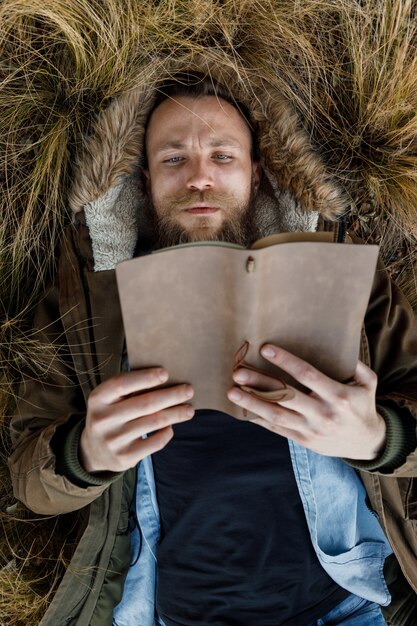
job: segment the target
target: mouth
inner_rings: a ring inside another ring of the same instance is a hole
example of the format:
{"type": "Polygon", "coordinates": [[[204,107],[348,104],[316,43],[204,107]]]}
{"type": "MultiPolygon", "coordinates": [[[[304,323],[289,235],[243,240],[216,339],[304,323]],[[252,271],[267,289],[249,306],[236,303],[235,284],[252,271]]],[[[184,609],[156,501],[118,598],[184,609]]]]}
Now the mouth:
{"type": "Polygon", "coordinates": [[[187,213],[194,214],[200,214],[204,215],[217,212],[219,209],[215,207],[205,206],[196,206],[185,209],[184,209],[187,213]]]}

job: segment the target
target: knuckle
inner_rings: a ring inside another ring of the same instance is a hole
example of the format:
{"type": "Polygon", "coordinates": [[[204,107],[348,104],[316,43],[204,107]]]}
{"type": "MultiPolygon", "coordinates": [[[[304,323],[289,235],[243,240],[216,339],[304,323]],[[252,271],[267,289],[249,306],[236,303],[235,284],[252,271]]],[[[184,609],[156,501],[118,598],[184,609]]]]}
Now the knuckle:
{"type": "Polygon", "coordinates": [[[101,444],[102,439],[103,439],[101,431],[97,424],[94,420],[90,420],[89,422],[87,419],[85,430],[85,435],[88,440],[89,441],[93,441],[98,442],[101,444]]]}
{"type": "Polygon", "coordinates": [[[119,469],[116,471],[124,471],[134,466],[148,454],[151,452],[144,452],[145,444],[147,440],[138,439],[132,442],[121,452],[117,456],[117,462],[119,469]]]}
{"type": "Polygon", "coordinates": [[[306,447],[313,448],[317,447],[322,438],[322,437],[321,433],[317,427],[313,427],[315,428],[310,428],[309,432],[302,435],[303,438],[305,442],[306,447]]]}
{"type": "Polygon", "coordinates": [[[153,412],[154,403],[155,397],[154,399],[154,394],[150,393],[148,393],[137,397],[137,401],[140,406],[141,410],[146,414],[149,414],[153,412]]]}
{"type": "MultiPolygon", "coordinates": [[[[126,373],[118,373],[104,383],[102,384],[111,389],[112,393],[116,393],[122,395],[124,390],[124,382],[126,377],[126,373]]],[[[99,385],[96,389],[99,390],[103,385],[99,385]]]]}
{"type": "Polygon", "coordinates": [[[99,441],[102,441],[104,436],[103,431],[103,426],[101,417],[93,413],[87,415],[85,429],[87,435],[89,439],[92,438],[99,441]]]}
{"type": "Polygon", "coordinates": [[[184,405],[180,407],[180,418],[183,419],[191,418],[195,414],[195,410],[193,406],[191,405],[184,405]]]}
{"type": "Polygon", "coordinates": [[[94,410],[101,404],[100,399],[100,391],[99,387],[95,387],[90,393],[88,397],[87,405],[89,409],[94,410]]]}
{"type": "Polygon", "coordinates": [[[112,438],[107,438],[104,442],[103,449],[108,453],[111,458],[116,459],[118,458],[119,454],[119,444],[116,438],[114,437],[110,437],[112,438]]]}
{"type": "Polygon", "coordinates": [[[339,390],[336,395],[336,400],[339,410],[340,410],[344,411],[349,409],[351,404],[350,396],[348,392],[345,389],[339,390]]]}
{"type": "Polygon", "coordinates": [[[305,364],[300,364],[297,368],[296,375],[307,387],[311,388],[317,380],[317,376],[316,372],[305,364]]]}
{"type": "Polygon", "coordinates": [[[317,429],[319,433],[324,433],[324,434],[337,428],[340,421],[340,416],[342,412],[335,413],[332,407],[327,407],[324,413],[317,419],[316,424],[317,429]]]}
{"type": "Polygon", "coordinates": [[[326,403],[321,409],[321,411],[319,419],[323,420],[326,424],[330,422],[334,419],[335,413],[334,409],[332,405],[328,403],[326,403]]]}
{"type": "Polygon", "coordinates": [[[191,397],[192,395],[190,388],[190,386],[186,384],[182,384],[184,385],[181,385],[178,391],[178,395],[183,399],[185,398],[186,399],[191,397]]]}
{"type": "Polygon", "coordinates": [[[159,370],[150,368],[148,369],[136,370],[135,375],[139,377],[144,383],[153,384],[157,382],[157,383],[161,383],[161,381],[158,374],[159,370]]]}
{"type": "Polygon", "coordinates": [[[94,437],[102,440],[109,428],[111,421],[107,412],[103,411],[102,407],[90,407],[87,413],[86,420],[86,426],[88,430],[94,437]]]}
{"type": "Polygon", "coordinates": [[[274,405],[272,411],[272,417],[274,421],[282,421],[283,412],[281,408],[277,405],[274,405]]]}
{"type": "Polygon", "coordinates": [[[280,435],[281,433],[281,429],[279,425],[273,423],[269,423],[264,426],[267,428],[267,429],[277,435],[280,435]]]}
{"type": "Polygon", "coordinates": [[[326,436],[327,436],[330,430],[332,430],[332,426],[333,422],[330,420],[319,420],[312,426],[310,428],[309,438],[314,442],[317,443],[322,440],[326,436]]]}
{"type": "Polygon", "coordinates": [[[112,382],[111,390],[114,397],[121,398],[126,394],[125,386],[123,382],[123,378],[116,377],[112,382]]]}
{"type": "Polygon", "coordinates": [[[158,429],[159,429],[165,426],[169,418],[168,414],[166,412],[162,411],[158,411],[152,415],[152,421],[154,426],[158,429]]]}

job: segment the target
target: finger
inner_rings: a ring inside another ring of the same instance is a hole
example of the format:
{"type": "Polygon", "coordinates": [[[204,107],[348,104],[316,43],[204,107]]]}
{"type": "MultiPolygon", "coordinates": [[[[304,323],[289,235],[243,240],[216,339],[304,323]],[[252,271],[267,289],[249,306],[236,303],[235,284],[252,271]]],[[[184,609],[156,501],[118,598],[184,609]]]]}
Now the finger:
{"type": "Polygon", "coordinates": [[[304,420],[303,416],[300,415],[288,408],[283,407],[276,403],[272,403],[261,400],[240,389],[234,387],[228,390],[227,395],[230,400],[241,407],[272,423],[278,423],[284,426],[289,426],[297,421],[304,420]]]}
{"type": "Polygon", "coordinates": [[[182,406],[173,407],[129,422],[123,430],[118,435],[115,439],[115,445],[120,449],[126,446],[136,439],[140,438],[144,436],[172,425],[190,420],[194,416],[195,412],[194,408],[190,405],[180,405],[182,406]]]}
{"type": "Polygon", "coordinates": [[[137,465],[137,463],[146,457],[159,451],[165,447],[173,437],[173,431],[172,426],[167,426],[151,435],[145,439],[136,439],[129,444],[123,452],[114,456],[109,464],[110,471],[119,472],[126,470],[137,465]]]}
{"type": "MultiPolygon", "coordinates": [[[[123,423],[156,413],[165,409],[179,405],[191,399],[194,393],[193,389],[190,385],[184,384],[178,385],[158,390],[154,390],[120,401],[116,404],[112,404],[104,409],[100,406],[100,418],[107,422],[109,428],[113,428],[114,423],[123,423]]],[[[92,411],[93,416],[95,411],[92,411]]]]}
{"type": "Polygon", "coordinates": [[[124,372],[112,378],[101,384],[92,391],[89,396],[89,405],[106,405],[115,403],[124,397],[162,384],[167,381],[169,377],[168,372],[162,368],[153,368],[137,370],[129,372],[124,372]]]}
{"type": "Polygon", "coordinates": [[[262,356],[287,373],[304,386],[321,396],[333,395],[337,393],[342,384],[330,378],[305,361],[280,347],[269,344],[265,344],[261,349],[262,356]]]}
{"type": "Polygon", "coordinates": [[[250,387],[245,385],[241,385],[240,388],[244,391],[259,399],[269,402],[269,403],[274,402],[282,404],[282,402],[292,399],[294,395],[295,391],[293,388],[287,387],[270,391],[264,391],[250,387]]]}
{"type": "Polygon", "coordinates": [[[296,430],[271,422],[260,417],[249,420],[252,422],[278,435],[297,442],[303,445],[304,441],[305,441],[301,433],[296,430]]]}
{"type": "MultiPolygon", "coordinates": [[[[314,394],[306,394],[288,385],[285,390],[292,392],[293,396],[287,399],[278,399],[274,402],[266,399],[263,401],[267,401],[273,405],[275,404],[284,409],[288,409],[294,414],[302,416],[304,424],[313,420],[319,420],[320,423],[325,415],[322,401],[314,394]]],[[[252,395],[247,386],[242,386],[239,391],[244,391],[252,395]]],[[[254,396],[260,398],[256,394],[256,389],[254,396]]],[[[276,413],[275,409],[272,413],[276,413]]]]}
{"type": "Polygon", "coordinates": [[[309,416],[309,418],[320,417],[322,413],[322,405],[315,395],[307,394],[290,386],[287,388],[293,390],[294,395],[289,399],[278,400],[279,405],[302,415],[309,416]]]}
{"type": "Polygon", "coordinates": [[[238,383],[255,388],[259,390],[271,391],[284,388],[283,382],[273,377],[265,374],[244,368],[238,368],[233,374],[233,380],[238,383]]]}

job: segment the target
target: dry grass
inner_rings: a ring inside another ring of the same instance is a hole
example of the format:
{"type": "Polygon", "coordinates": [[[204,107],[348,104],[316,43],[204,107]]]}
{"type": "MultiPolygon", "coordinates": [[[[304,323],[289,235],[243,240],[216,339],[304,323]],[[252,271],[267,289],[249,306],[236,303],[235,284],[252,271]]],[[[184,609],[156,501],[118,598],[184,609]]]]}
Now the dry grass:
{"type": "Polygon", "coordinates": [[[1,592],[0,613],[0,623],[4,626],[23,626],[38,624],[46,610],[64,572],[67,562],[65,554],[70,548],[69,542],[63,532],[63,522],[58,529],[58,519],[38,518],[18,509],[0,514],[1,541],[0,548],[0,588],[1,592]]]}
{"type": "MultiPolygon", "coordinates": [[[[65,0],[0,0],[0,307],[0,407],[3,415],[11,414],[14,385],[23,366],[30,362],[41,375],[55,349],[52,345],[45,353],[35,336],[28,334],[32,307],[44,283],[54,269],[54,252],[64,225],[68,222],[67,197],[73,162],[97,115],[113,97],[140,85],[153,83],[159,76],[193,64],[208,72],[215,68],[218,78],[234,75],[240,88],[262,101],[262,93],[281,92],[295,105],[314,143],[351,198],[350,226],[367,240],[380,243],[393,277],[402,284],[417,312],[417,10],[415,0],[65,0]]],[[[3,523],[4,536],[0,546],[1,559],[13,565],[0,573],[0,623],[36,625],[63,566],[58,540],[35,558],[21,552],[20,537],[27,536],[27,522],[5,517],[3,523]]],[[[56,521],[46,520],[30,527],[40,537],[49,537],[56,521]]],[[[11,498],[7,480],[3,498],[11,498]]]]}

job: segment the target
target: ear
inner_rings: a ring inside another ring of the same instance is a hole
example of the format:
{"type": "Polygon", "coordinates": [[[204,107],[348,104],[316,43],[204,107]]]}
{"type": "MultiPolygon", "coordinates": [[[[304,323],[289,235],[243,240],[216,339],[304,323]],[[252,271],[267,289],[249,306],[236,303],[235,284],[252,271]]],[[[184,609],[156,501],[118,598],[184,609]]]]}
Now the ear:
{"type": "Polygon", "coordinates": [[[253,179],[254,191],[258,191],[260,184],[262,172],[260,162],[258,161],[252,161],[252,169],[253,179]]]}

